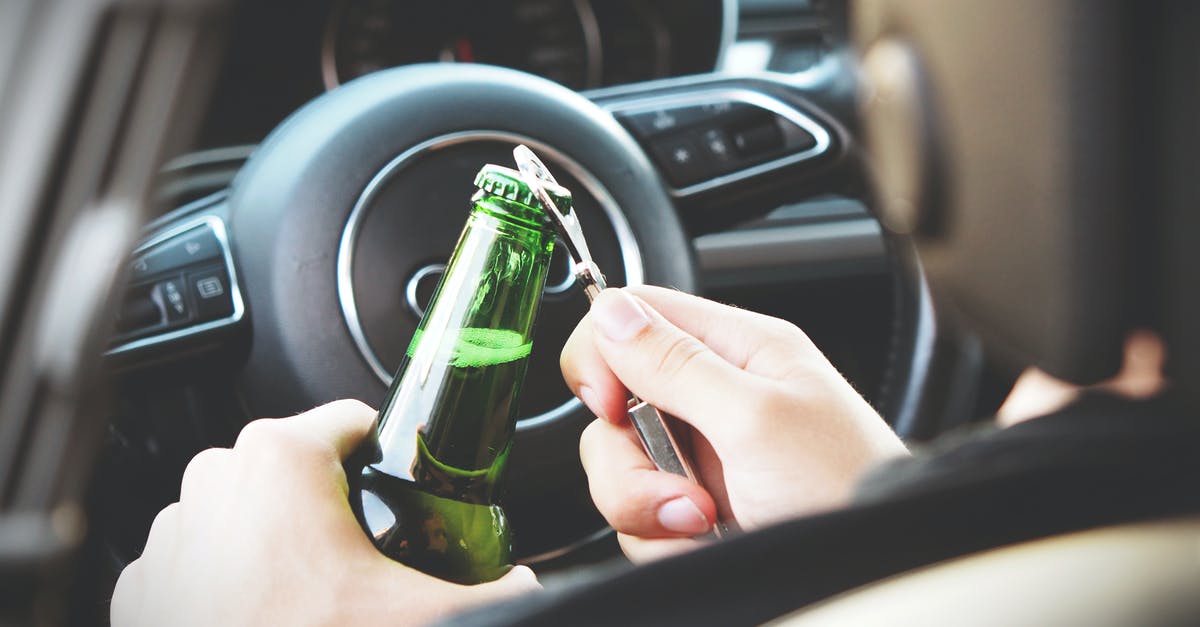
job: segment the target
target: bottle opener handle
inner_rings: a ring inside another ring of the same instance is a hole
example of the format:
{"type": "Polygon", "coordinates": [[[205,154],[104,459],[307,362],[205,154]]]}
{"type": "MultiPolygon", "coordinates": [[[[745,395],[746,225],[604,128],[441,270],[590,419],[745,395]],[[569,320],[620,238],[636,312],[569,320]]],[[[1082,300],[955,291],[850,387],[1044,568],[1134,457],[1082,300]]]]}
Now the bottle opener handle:
{"type": "MultiPolygon", "coordinates": [[[[605,279],[592,258],[577,217],[571,207],[564,215],[545,189],[544,184],[558,185],[553,176],[537,156],[527,146],[521,145],[513,149],[514,158],[529,187],[550,215],[575,264],[575,275],[591,303],[606,286],[605,279]]],[[[694,483],[701,484],[679,446],[667,418],[655,407],[633,395],[627,404],[627,412],[649,457],[660,470],[686,477],[694,483]]],[[[710,532],[698,537],[717,538],[722,537],[725,527],[717,523],[710,532]]]]}
{"type": "Polygon", "coordinates": [[[667,417],[652,405],[633,396],[628,402],[628,415],[642,443],[651,459],[660,470],[686,477],[694,482],[699,482],[693,469],[681,450],[671,428],[667,423],[667,417]]]}
{"type": "MultiPolygon", "coordinates": [[[[700,484],[699,480],[687,458],[682,452],[669,421],[672,419],[663,414],[659,409],[633,395],[628,402],[627,413],[646,452],[659,470],[686,477],[694,483],[700,484]]],[[[727,528],[722,523],[716,523],[710,531],[697,537],[701,539],[719,539],[725,535],[727,528]]]]}

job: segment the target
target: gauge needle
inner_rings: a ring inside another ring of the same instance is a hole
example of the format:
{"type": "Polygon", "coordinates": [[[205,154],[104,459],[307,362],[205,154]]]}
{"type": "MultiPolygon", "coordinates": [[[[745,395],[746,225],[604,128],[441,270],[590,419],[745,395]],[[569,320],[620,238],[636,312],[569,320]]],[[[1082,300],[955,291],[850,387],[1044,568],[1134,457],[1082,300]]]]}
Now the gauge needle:
{"type": "Polygon", "coordinates": [[[455,62],[472,63],[476,61],[473,45],[468,37],[460,36],[444,44],[439,53],[438,60],[442,62],[455,62]]]}
{"type": "Polygon", "coordinates": [[[465,37],[459,37],[454,42],[454,56],[456,61],[461,62],[470,63],[475,61],[475,57],[471,41],[465,37]]]}

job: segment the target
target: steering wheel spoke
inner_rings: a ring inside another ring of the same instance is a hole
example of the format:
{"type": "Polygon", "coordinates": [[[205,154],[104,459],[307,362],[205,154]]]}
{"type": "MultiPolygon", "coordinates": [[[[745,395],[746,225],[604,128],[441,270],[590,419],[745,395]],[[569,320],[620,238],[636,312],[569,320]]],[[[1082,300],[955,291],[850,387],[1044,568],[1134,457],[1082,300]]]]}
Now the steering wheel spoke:
{"type": "Polygon", "coordinates": [[[107,356],[111,364],[120,369],[134,368],[150,363],[160,364],[165,361],[180,361],[227,347],[246,318],[246,307],[230,244],[223,194],[201,200],[174,212],[166,221],[156,224],[131,255],[128,270],[128,283],[123,291],[107,356]]]}
{"type": "Polygon", "coordinates": [[[762,215],[782,203],[824,193],[859,196],[864,188],[848,133],[835,118],[806,100],[792,85],[762,78],[736,78],[714,75],[641,84],[590,93],[593,100],[612,113],[637,140],[658,170],[691,233],[708,232],[762,215]]]}

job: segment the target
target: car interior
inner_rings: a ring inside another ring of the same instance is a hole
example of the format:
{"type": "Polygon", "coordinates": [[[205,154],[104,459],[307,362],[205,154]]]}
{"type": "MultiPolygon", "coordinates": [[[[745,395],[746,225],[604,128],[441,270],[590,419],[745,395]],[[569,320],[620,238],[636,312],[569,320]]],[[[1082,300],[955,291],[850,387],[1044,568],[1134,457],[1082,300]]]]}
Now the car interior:
{"type": "MultiPolygon", "coordinates": [[[[1027,2],[1005,9],[874,0],[446,0],[430,3],[377,0],[13,0],[0,9],[0,475],[0,618],[7,624],[105,624],[115,577],[140,553],[156,512],[178,499],[183,468],[203,448],[230,446],[250,419],[293,415],[334,399],[355,398],[378,407],[437,283],[469,208],[474,173],[485,163],[510,164],[513,145],[528,144],[570,190],[593,253],[611,285],[664,285],[787,320],[801,328],[910,446],[989,423],[1019,374],[1008,354],[938,314],[921,266],[908,242],[880,224],[880,205],[923,176],[984,172],[988,163],[927,164],[910,146],[938,145],[930,116],[970,125],[971,94],[939,111],[894,108],[863,116],[863,79],[914,71],[903,51],[861,57],[862,49],[897,33],[921,42],[937,77],[971,71],[940,51],[939,43],[993,23],[1030,40],[1024,53],[984,64],[1036,64],[1049,103],[1057,76],[1085,77],[1105,60],[1100,46],[1070,36],[1086,20],[1118,19],[1123,7],[1027,2]],[[865,148],[899,151],[873,164],[865,148]]],[[[1076,624],[1082,615],[1061,608],[1054,581],[1086,581],[1090,598],[1104,598],[1090,624],[1170,624],[1175,606],[1200,582],[1197,524],[1174,521],[1022,545],[1017,553],[969,556],[829,598],[783,624],[1076,624]],[[988,586],[1031,593],[1020,607],[972,593],[988,586]],[[1116,563],[1151,574],[1133,585],[1120,572],[1089,565],[1116,563]]],[[[559,373],[558,352],[589,305],[563,252],[556,250],[540,313],[502,500],[514,530],[514,553],[550,587],[622,561],[614,532],[593,507],[578,456],[578,436],[593,417],[571,393],[559,373]]],[[[935,209],[945,188],[928,184],[918,200],[935,209]]],[[[1070,341],[1085,330],[1051,328],[1045,342],[1070,341]]],[[[1046,164],[1074,138],[1047,139],[1046,164]]],[[[1095,141],[1096,151],[1124,147],[1116,134],[1095,141]]],[[[972,93],[1003,102],[983,79],[972,93]]],[[[1084,108],[1088,83],[1067,104],[1084,108]]],[[[1099,313],[1087,319],[1099,327],[1117,322],[1099,313]]],[[[1079,293],[1102,294],[1106,286],[1088,283],[1079,293]]]]}

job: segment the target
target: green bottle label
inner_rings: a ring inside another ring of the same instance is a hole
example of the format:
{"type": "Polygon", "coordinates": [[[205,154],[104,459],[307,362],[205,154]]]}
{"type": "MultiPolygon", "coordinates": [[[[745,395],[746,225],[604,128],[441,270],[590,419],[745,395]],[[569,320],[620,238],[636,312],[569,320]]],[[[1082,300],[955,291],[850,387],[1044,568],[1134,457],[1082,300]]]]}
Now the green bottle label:
{"type": "MultiPolygon", "coordinates": [[[[461,329],[449,348],[450,355],[446,361],[451,366],[461,368],[491,366],[510,362],[527,357],[532,349],[532,342],[517,332],[504,329],[474,328],[461,329]]],[[[407,356],[411,359],[423,335],[422,329],[417,329],[407,351],[407,356]]]]}

